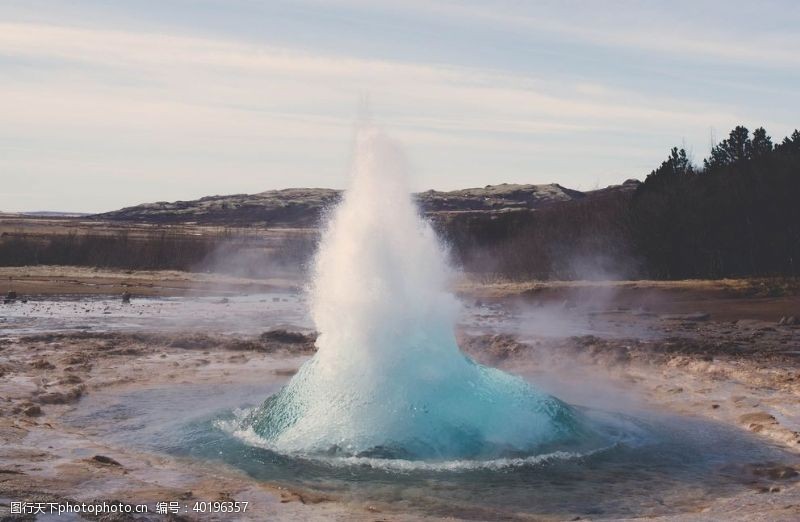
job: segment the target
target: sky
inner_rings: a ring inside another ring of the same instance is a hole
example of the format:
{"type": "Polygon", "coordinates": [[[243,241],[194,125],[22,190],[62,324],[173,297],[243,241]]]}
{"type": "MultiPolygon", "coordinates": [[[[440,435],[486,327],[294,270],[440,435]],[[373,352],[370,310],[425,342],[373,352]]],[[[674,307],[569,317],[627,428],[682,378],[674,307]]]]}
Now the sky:
{"type": "Polygon", "coordinates": [[[353,131],[360,101],[368,97],[373,119],[401,144],[408,157],[414,189],[455,189],[501,183],[552,183],[587,190],[646,176],[676,146],[684,146],[697,162],[737,123],[753,129],[763,125],[774,138],[781,138],[800,126],[800,1],[585,1],[293,0],[74,0],[70,1],[0,0],[0,211],[107,211],[144,202],[184,200],[215,194],[254,193],[279,187],[346,187],[353,131]]]}

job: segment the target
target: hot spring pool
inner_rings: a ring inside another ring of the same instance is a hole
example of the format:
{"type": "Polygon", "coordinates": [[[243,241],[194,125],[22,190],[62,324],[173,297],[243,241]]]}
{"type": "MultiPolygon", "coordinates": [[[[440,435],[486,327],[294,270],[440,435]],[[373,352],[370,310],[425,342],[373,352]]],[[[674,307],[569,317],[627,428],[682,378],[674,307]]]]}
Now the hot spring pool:
{"type": "Polygon", "coordinates": [[[706,421],[663,414],[630,415],[589,410],[584,413],[616,431],[617,440],[608,446],[580,451],[555,450],[536,455],[485,460],[414,461],[373,457],[291,457],[251,443],[223,429],[240,411],[258,406],[258,398],[278,392],[279,383],[225,386],[180,385],[117,393],[94,393],[81,402],[65,421],[104,443],[209,462],[222,463],[244,471],[255,480],[318,493],[334,500],[382,505],[385,509],[464,518],[493,519],[529,514],[540,515],[610,517],[657,515],[690,511],[708,500],[742,492],[753,481],[747,465],[790,459],[785,453],[740,431],[706,421]]]}

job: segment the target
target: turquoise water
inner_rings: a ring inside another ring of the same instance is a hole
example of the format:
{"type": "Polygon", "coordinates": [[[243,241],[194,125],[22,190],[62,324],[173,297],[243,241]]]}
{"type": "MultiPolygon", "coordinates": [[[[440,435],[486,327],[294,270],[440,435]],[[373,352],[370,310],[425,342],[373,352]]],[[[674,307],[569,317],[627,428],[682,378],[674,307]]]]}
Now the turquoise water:
{"type": "Polygon", "coordinates": [[[607,445],[612,442],[592,430],[588,419],[560,400],[539,391],[522,379],[493,368],[480,365],[459,353],[447,360],[448,368],[443,370],[410,357],[407,365],[395,358],[391,361],[392,374],[383,379],[371,379],[360,372],[357,383],[341,379],[341,371],[329,376],[316,358],[307,361],[288,385],[245,416],[227,425],[233,433],[246,441],[283,453],[307,456],[368,457],[391,459],[438,461],[460,459],[520,458],[561,450],[586,451],[607,445]]]}
{"type": "Polygon", "coordinates": [[[255,480],[316,492],[334,500],[376,504],[390,512],[394,510],[479,519],[512,518],[527,514],[570,516],[614,517],[682,512],[710,499],[733,494],[752,487],[757,478],[749,474],[747,465],[768,462],[790,462],[793,457],[744,433],[724,426],[695,419],[655,414],[633,416],[594,410],[575,410],[602,429],[603,436],[616,441],[602,448],[547,450],[535,455],[487,459],[453,459],[427,462],[401,459],[393,455],[350,457],[338,455],[291,456],[252,444],[223,428],[246,415],[250,409],[260,407],[250,398],[274,394],[280,387],[276,384],[254,386],[205,387],[200,385],[180,385],[115,395],[90,394],[67,420],[73,426],[89,431],[105,443],[225,464],[243,470],[255,480]]]}

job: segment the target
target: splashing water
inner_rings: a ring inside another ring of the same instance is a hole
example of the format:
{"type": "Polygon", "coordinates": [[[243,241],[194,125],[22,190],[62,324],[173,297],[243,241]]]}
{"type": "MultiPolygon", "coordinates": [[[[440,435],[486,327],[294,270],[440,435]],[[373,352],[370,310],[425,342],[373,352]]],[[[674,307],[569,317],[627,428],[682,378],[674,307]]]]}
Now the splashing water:
{"type": "Polygon", "coordinates": [[[276,451],[289,454],[416,460],[481,459],[525,456],[572,446],[591,437],[580,415],[566,404],[537,390],[521,379],[476,363],[459,351],[453,331],[459,303],[446,289],[452,273],[443,250],[430,226],[419,217],[406,184],[404,160],[395,146],[377,129],[362,129],[357,135],[352,185],[332,215],[316,257],[311,313],[319,333],[316,356],[304,364],[288,385],[246,416],[237,427],[239,434],[254,437],[276,451]]]}

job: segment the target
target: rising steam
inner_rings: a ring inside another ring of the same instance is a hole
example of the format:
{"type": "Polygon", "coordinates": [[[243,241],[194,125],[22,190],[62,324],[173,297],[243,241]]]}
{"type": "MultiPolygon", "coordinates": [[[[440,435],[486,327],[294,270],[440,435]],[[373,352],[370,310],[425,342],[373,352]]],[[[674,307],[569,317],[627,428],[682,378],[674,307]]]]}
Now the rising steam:
{"type": "Polygon", "coordinates": [[[430,226],[420,218],[409,194],[402,154],[380,131],[368,127],[357,134],[352,185],[332,215],[315,260],[311,312],[319,333],[317,354],[302,367],[288,385],[245,418],[237,428],[283,454],[358,456],[413,460],[478,459],[526,455],[562,448],[587,437],[578,414],[562,402],[537,390],[517,377],[477,364],[460,352],[452,330],[459,304],[446,289],[451,273],[442,248],[430,226]]]}

